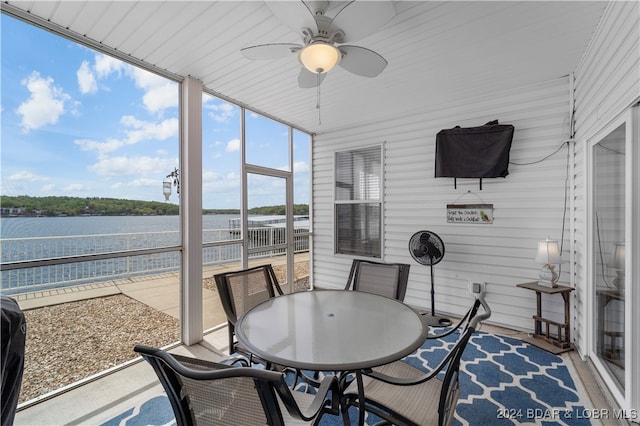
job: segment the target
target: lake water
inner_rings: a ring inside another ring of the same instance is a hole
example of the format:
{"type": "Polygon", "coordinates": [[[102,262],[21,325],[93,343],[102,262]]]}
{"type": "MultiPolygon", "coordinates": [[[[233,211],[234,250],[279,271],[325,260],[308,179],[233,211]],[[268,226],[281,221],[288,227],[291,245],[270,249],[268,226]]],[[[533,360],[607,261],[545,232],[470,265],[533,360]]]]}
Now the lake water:
{"type": "MultiPolygon", "coordinates": [[[[4,239],[15,238],[86,235],[174,231],[179,231],[179,216],[77,216],[73,217],[10,217],[0,219],[0,238],[4,239]]],[[[228,228],[230,219],[237,218],[239,215],[203,215],[203,229],[213,229],[228,228]]]]}
{"type": "MultiPolygon", "coordinates": [[[[180,244],[179,216],[81,216],[77,217],[2,218],[0,230],[1,257],[3,263],[84,255],[177,246],[180,244]]],[[[14,294],[20,292],[85,284],[93,282],[166,272],[177,271],[180,265],[180,255],[177,251],[37,267],[1,271],[1,294],[14,294]]],[[[229,221],[239,215],[203,215],[203,242],[224,241],[237,239],[238,235],[229,233],[229,221]]],[[[203,265],[211,265],[241,258],[240,243],[203,249],[203,265]]],[[[265,231],[255,230],[250,236],[250,245],[263,245],[262,241],[275,243],[276,228],[265,231]]],[[[264,255],[275,254],[266,251],[264,255]]]]}

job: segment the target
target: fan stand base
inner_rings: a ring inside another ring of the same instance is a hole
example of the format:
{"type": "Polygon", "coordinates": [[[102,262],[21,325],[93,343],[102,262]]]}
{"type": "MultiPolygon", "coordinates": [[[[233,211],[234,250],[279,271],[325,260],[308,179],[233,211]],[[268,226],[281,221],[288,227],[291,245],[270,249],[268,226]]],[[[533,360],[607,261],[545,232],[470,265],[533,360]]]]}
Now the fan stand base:
{"type": "Polygon", "coordinates": [[[422,316],[423,314],[424,321],[427,325],[435,327],[444,327],[449,326],[453,323],[452,322],[451,320],[447,318],[429,314],[427,313],[423,313],[422,316]]]}

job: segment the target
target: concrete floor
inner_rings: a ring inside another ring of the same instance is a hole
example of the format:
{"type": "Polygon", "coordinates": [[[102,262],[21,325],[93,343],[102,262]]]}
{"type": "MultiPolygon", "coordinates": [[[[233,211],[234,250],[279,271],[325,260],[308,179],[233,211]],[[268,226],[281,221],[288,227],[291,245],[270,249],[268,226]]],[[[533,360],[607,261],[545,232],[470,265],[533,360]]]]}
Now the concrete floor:
{"type": "MultiPolygon", "coordinates": [[[[83,381],[81,386],[70,387],[63,392],[20,410],[16,413],[15,425],[92,425],[104,422],[123,412],[130,404],[131,399],[149,394],[157,394],[161,388],[153,371],[148,364],[139,359],[113,370],[110,374],[83,381]]],[[[102,297],[113,294],[123,293],[177,318],[179,314],[179,283],[177,274],[167,274],[149,279],[128,280],[119,282],[103,283],[72,291],[56,291],[16,297],[22,309],[26,309],[90,297],[102,297]]],[[[177,346],[169,351],[216,361],[227,355],[228,342],[226,320],[216,292],[204,289],[205,329],[213,328],[200,343],[189,347],[177,346]]],[[[587,400],[591,402],[591,407],[600,409],[611,408],[611,400],[604,387],[587,362],[581,360],[576,351],[563,353],[577,386],[587,400]]],[[[519,338],[526,337],[526,333],[485,325],[480,329],[519,338]]],[[[612,420],[601,422],[595,420],[593,424],[621,424],[612,420]]]]}
{"type": "MultiPolygon", "coordinates": [[[[96,425],[106,422],[130,408],[133,400],[146,399],[162,392],[161,387],[153,370],[146,362],[139,360],[96,380],[89,381],[83,385],[43,401],[17,413],[14,424],[17,426],[30,425],[96,425]]],[[[563,354],[578,389],[588,407],[600,409],[611,408],[608,398],[603,392],[597,377],[594,377],[586,362],[582,361],[575,351],[563,354]]],[[[227,326],[222,326],[206,335],[203,341],[195,345],[173,347],[170,352],[216,361],[226,356],[227,344],[227,326]]],[[[485,325],[480,328],[485,331],[503,334],[516,338],[522,337],[521,333],[501,328],[485,325]]],[[[612,419],[592,420],[592,425],[616,425],[625,424],[612,419]]]]}
{"type": "MultiPolygon", "coordinates": [[[[156,375],[150,365],[139,359],[125,367],[106,376],[89,382],[49,399],[17,412],[14,423],[15,426],[75,425],[98,425],[111,419],[131,407],[131,401],[147,398],[158,394],[163,391],[156,375]]],[[[226,326],[206,335],[204,340],[198,344],[189,347],[179,346],[169,350],[170,352],[215,361],[219,360],[226,355],[216,348],[226,348],[227,340],[227,331],[226,326]]]]}

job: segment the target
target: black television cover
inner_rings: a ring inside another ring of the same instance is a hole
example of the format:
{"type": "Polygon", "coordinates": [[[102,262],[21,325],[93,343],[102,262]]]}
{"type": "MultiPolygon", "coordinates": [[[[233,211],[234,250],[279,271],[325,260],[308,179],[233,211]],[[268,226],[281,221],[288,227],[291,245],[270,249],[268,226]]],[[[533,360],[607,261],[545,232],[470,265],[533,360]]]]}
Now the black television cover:
{"type": "Polygon", "coordinates": [[[508,173],[509,154],[514,132],[514,126],[501,124],[496,120],[479,127],[444,129],[438,132],[436,139],[435,172],[435,177],[472,178],[485,178],[506,177],[508,173]]]}

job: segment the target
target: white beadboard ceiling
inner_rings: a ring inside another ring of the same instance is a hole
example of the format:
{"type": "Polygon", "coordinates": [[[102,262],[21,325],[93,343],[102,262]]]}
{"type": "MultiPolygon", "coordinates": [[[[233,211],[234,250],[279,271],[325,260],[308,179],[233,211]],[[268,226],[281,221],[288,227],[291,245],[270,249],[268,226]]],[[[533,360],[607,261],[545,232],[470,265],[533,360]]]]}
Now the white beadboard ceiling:
{"type": "Polygon", "coordinates": [[[297,82],[299,66],[295,57],[269,61],[251,61],[240,55],[240,49],[247,46],[268,43],[300,43],[300,37],[269,10],[263,1],[9,1],[1,4],[4,12],[55,30],[62,30],[72,37],[104,48],[121,58],[148,65],[178,79],[190,75],[200,80],[208,90],[312,133],[321,133],[387,119],[418,110],[436,110],[445,105],[458,103],[497,91],[522,87],[567,75],[574,71],[596,29],[607,3],[598,1],[521,1],[394,2],[398,15],[378,32],[352,44],[370,48],[384,56],[390,64],[377,78],[358,77],[338,67],[329,72],[321,86],[321,124],[316,106],[316,89],[299,89],[297,82]]]}

